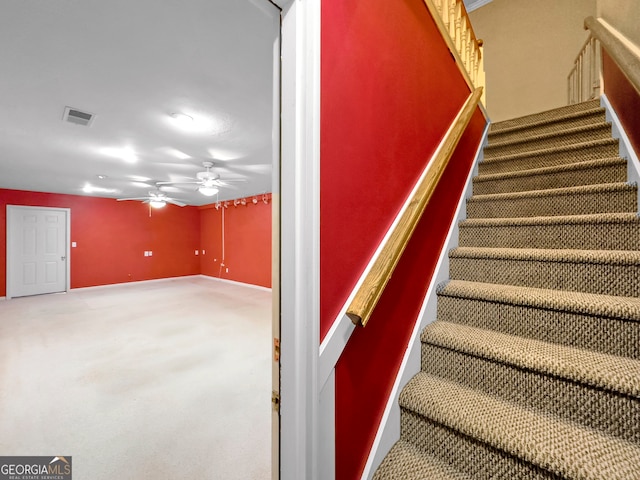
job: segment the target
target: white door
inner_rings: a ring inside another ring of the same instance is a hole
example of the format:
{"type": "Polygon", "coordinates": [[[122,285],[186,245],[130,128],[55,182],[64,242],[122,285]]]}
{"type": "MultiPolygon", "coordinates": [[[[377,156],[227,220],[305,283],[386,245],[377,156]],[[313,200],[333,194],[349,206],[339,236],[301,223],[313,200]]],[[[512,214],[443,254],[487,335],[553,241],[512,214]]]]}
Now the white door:
{"type": "Polygon", "coordinates": [[[7,206],[7,298],[67,291],[68,283],[68,231],[69,209],[14,206],[7,206]]]}

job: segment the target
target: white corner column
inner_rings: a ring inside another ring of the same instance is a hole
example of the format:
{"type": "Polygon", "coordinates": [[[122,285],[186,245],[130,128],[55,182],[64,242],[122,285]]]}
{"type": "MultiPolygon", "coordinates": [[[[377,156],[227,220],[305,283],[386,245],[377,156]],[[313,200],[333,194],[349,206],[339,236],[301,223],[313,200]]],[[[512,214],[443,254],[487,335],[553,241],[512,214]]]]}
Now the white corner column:
{"type": "Polygon", "coordinates": [[[291,0],[277,2],[282,9],[281,120],[280,217],[280,286],[281,324],[280,479],[285,480],[320,480],[319,465],[319,427],[320,407],[318,381],[319,330],[319,240],[320,232],[319,228],[320,114],[320,0],[291,0]]]}

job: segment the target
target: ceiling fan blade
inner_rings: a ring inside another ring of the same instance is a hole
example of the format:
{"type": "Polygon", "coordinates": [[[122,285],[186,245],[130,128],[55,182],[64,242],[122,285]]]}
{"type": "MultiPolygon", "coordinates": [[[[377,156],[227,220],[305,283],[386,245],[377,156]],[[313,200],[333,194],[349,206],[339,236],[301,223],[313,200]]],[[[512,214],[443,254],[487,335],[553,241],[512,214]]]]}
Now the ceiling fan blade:
{"type": "Polygon", "coordinates": [[[183,207],[187,205],[186,203],[182,202],[172,199],[167,198],[163,200],[167,203],[168,203],[181,207],[183,207]]]}
{"type": "Polygon", "coordinates": [[[229,183],[243,183],[247,181],[247,180],[243,178],[234,179],[228,178],[227,178],[219,180],[221,181],[229,183]]]}
{"type": "Polygon", "coordinates": [[[120,201],[126,201],[130,200],[137,201],[149,200],[149,197],[134,197],[132,198],[119,198],[115,200],[120,201]]]}
{"type": "Polygon", "coordinates": [[[171,185],[190,184],[199,184],[203,182],[198,181],[180,181],[174,182],[170,181],[166,181],[164,182],[157,182],[156,185],[171,185]]]}

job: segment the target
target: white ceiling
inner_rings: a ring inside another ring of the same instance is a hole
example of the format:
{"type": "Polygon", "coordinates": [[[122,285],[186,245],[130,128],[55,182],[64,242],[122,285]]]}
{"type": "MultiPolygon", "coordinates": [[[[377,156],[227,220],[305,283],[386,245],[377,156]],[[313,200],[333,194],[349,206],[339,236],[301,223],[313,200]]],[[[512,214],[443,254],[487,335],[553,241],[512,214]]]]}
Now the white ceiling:
{"type": "MultiPolygon", "coordinates": [[[[243,178],[247,180],[221,189],[219,200],[238,198],[271,191],[271,172],[273,141],[274,44],[279,34],[279,11],[267,0],[23,0],[2,2],[0,22],[0,188],[87,195],[82,189],[87,185],[114,191],[93,193],[89,195],[117,198],[148,195],[158,181],[193,181],[205,161],[213,161],[220,178],[243,178]],[[171,114],[180,112],[207,123],[200,132],[186,132],[171,123],[171,114]],[[65,106],[96,114],[89,128],[62,121],[65,106]],[[127,148],[135,153],[136,161],[122,159],[108,150],[127,148]]],[[[197,193],[193,185],[162,187],[169,196],[192,205],[206,204],[216,200],[197,193]]]]}

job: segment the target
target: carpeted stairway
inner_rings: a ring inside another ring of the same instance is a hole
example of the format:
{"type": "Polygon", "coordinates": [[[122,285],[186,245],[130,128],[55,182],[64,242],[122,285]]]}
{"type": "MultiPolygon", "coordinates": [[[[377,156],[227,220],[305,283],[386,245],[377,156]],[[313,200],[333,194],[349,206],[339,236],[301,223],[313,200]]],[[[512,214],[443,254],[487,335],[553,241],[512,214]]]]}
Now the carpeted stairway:
{"type": "Polygon", "coordinates": [[[459,247],[450,252],[450,280],[439,287],[437,320],[422,332],[422,371],[408,383],[400,395],[401,437],[375,473],[374,479],[640,479],[640,230],[636,186],[626,183],[627,162],[618,157],[618,144],[597,101],[593,101],[493,124],[467,207],[467,219],[460,224],[459,247]]]}

